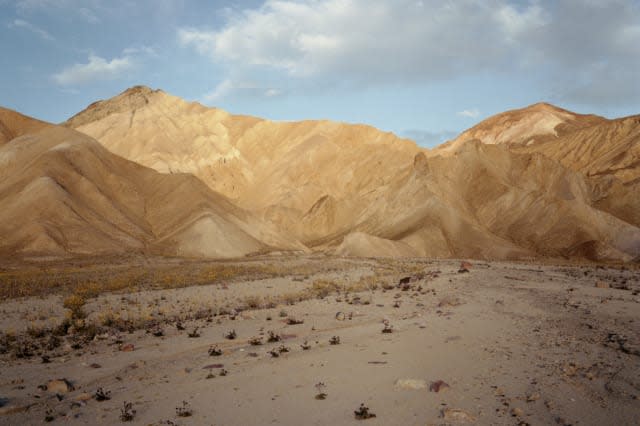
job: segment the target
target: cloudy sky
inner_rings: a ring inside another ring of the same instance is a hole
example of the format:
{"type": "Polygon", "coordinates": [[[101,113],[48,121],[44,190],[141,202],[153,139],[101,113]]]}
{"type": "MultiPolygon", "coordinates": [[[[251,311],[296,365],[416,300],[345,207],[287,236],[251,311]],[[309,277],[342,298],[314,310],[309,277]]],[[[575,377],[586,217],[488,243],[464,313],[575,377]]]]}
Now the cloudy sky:
{"type": "Polygon", "coordinates": [[[591,112],[611,117],[640,113],[640,0],[512,0],[245,0],[237,1],[159,0],[0,0],[0,71],[0,105],[52,122],[62,121],[98,99],[110,98],[132,85],[141,84],[233,112],[281,120],[321,118],[370,124],[414,139],[427,146],[441,142],[492,114],[544,100],[578,112],[591,112]]]}

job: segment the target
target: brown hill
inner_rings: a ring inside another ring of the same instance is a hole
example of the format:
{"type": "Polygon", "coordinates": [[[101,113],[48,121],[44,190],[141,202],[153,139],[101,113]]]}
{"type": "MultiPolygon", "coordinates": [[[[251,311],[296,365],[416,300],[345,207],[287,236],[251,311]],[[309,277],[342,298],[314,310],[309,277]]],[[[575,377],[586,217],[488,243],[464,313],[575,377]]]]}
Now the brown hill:
{"type": "Polygon", "coordinates": [[[640,235],[636,227],[595,208],[590,186],[581,174],[537,152],[515,152],[510,145],[528,146],[534,137],[537,144],[607,121],[599,117],[578,115],[542,103],[516,112],[510,119],[496,118],[475,132],[497,146],[464,140],[451,149],[422,150],[413,143],[367,126],[319,121],[285,123],[232,115],[143,87],[135,87],[110,100],[98,102],[69,120],[66,124],[92,136],[115,153],[162,171],[192,172],[212,188],[292,235],[310,247],[346,254],[369,255],[506,258],[540,255],[627,259],[640,253],[640,235]],[[493,137],[488,130],[501,129],[493,137]],[[507,135],[517,135],[513,144],[507,135]]]}
{"type": "Polygon", "coordinates": [[[35,132],[45,127],[51,126],[50,124],[45,122],[28,117],[12,110],[0,107],[0,145],[2,145],[17,137],[33,132],[35,132]]]}
{"type": "Polygon", "coordinates": [[[112,154],[90,137],[70,129],[41,123],[21,115],[5,113],[2,117],[4,126],[19,136],[0,146],[0,199],[3,207],[0,213],[0,253],[39,255],[91,254],[107,252],[139,252],[175,255],[221,257],[239,256],[272,248],[303,248],[298,244],[285,242],[274,232],[250,214],[234,205],[223,196],[214,192],[195,177],[185,174],[162,174],[112,154]],[[4,118],[8,115],[13,120],[5,124],[4,118]]]}
{"type": "Polygon", "coordinates": [[[444,154],[456,151],[467,141],[476,139],[486,144],[531,145],[543,141],[552,140],[574,131],[606,122],[605,118],[594,115],[581,115],[546,103],[540,102],[521,109],[511,110],[492,116],[460,134],[457,138],[436,148],[434,152],[444,154]]]}

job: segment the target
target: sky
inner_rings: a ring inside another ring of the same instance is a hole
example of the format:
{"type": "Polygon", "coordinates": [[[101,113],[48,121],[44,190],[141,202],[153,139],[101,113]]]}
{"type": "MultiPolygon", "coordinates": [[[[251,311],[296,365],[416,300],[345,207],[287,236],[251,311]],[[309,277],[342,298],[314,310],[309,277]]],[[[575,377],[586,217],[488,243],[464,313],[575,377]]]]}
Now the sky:
{"type": "Polygon", "coordinates": [[[493,114],[543,101],[582,113],[594,113],[611,118],[640,113],[640,0],[297,0],[200,1],[196,0],[0,0],[0,105],[43,120],[60,123],[98,99],[109,98],[134,85],[146,85],[183,98],[230,111],[277,120],[324,119],[367,124],[413,139],[423,146],[436,146],[493,114]]]}

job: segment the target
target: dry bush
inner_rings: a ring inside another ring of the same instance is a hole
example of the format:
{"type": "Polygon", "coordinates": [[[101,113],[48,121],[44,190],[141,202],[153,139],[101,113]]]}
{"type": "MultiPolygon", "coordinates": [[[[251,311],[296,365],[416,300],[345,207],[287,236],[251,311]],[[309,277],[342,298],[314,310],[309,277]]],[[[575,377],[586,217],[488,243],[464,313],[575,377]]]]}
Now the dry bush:
{"type": "Polygon", "coordinates": [[[63,301],[63,307],[69,310],[71,319],[83,319],[86,317],[86,313],[84,311],[84,306],[87,300],[82,296],[78,294],[73,294],[66,297],[63,301]]]}
{"type": "Polygon", "coordinates": [[[250,296],[246,296],[244,299],[244,303],[248,308],[253,309],[257,309],[261,307],[262,305],[262,298],[259,296],[252,295],[250,296]]]}
{"type": "Polygon", "coordinates": [[[337,292],[342,288],[339,284],[333,281],[325,280],[316,280],[312,285],[309,291],[312,297],[323,299],[333,292],[337,292]]]}

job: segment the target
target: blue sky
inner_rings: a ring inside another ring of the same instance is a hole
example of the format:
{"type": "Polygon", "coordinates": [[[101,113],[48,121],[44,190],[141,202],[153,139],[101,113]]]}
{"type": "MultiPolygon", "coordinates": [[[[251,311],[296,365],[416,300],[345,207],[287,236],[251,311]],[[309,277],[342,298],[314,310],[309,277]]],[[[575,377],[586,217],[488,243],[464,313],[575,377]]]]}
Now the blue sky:
{"type": "Polygon", "coordinates": [[[256,1],[133,0],[0,0],[0,45],[1,53],[0,105],[52,122],[63,121],[95,100],[109,98],[131,86],[141,84],[236,113],[255,115],[276,120],[327,119],[370,124],[414,139],[431,147],[497,112],[545,101],[579,112],[615,117],[640,113],[640,2],[636,0],[560,0],[556,1],[458,0],[454,1],[402,0],[278,0],[256,1]]]}

